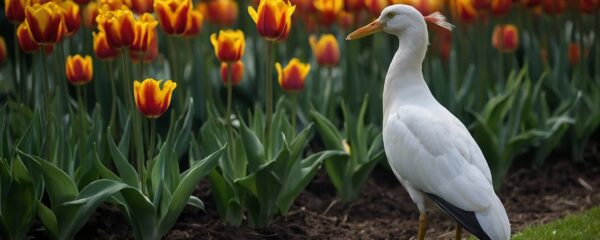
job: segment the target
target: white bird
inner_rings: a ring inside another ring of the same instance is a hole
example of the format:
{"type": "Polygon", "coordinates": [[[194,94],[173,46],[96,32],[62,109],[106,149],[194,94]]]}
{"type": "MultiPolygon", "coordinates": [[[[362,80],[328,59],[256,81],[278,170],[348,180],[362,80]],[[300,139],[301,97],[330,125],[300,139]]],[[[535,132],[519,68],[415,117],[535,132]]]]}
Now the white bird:
{"type": "Polygon", "coordinates": [[[439,12],[425,17],[411,6],[399,4],[385,7],[378,19],[348,35],[347,40],[357,39],[382,30],[399,38],[399,46],[386,75],[383,93],[383,138],[385,151],[392,170],[417,206],[420,211],[418,240],[424,239],[426,227],[426,211],[436,205],[454,219],[457,223],[456,238],[461,239],[461,226],[480,239],[506,240],[510,238],[510,224],[503,205],[493,189],[491,173],[482,152],[466,127],[434,98],[424,80],[422,72],[422,64],[429,42],[426,21],[450,30],[452,27],[439,12]]]}

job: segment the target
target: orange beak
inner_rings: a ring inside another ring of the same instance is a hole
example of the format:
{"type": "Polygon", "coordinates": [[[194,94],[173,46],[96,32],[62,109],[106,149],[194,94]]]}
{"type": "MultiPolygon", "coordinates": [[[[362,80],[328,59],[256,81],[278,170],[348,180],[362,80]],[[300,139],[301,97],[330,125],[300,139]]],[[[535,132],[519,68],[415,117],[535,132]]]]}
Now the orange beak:
{"type": "Polygon", "coordinates": [[[347,36],[346,40],[352,40],[359,39],[377,32],[381,31],[383,27],[378,21],[377,19],[369,24],[358,29],[347,36]]]}

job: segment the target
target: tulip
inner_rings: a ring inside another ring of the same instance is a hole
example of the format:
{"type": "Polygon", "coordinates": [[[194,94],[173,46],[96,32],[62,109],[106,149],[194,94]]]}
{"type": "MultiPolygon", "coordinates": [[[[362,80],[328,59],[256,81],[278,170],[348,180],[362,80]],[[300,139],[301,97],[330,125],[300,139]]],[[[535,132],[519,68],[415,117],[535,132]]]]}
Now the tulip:
{"type": "Polygon", "coordinates": [[[560,14],[564,12],[567,4],[565,0],[543,0],[542,3],[542,7],[545,13],[550,14],[556,14],[556,15],[560,14]]]}
{"type": "Polygon", "coordinates": [[[214,23],[218,24],[222,26],[229,26],[233,25],[236,21],[238,17],[239,11],[238,3],[233,0],[213,0],[208,2],[204,5],[206,9],[205,16],[207,17],[208,21],[214,23]]]}
{"type": "Polygon", "coordinates": [[[69,36],[73,35],[79,28],[81,23],[81,18],[79,5],[78,5],[74,2],[70,0],[66,0],[68,1],[63,1],[58,3],[59,6],[63,9],[64,13],[64,21],[63,19],[66,29],[66,35],[69,36]]]}
{"type": "Polygon", "coordinates": [[[144,62],[150,62],[157,58],[159,52],[158,47],[158,35],[156,32],[151,39],[148,48],[145,52],[142,53],[138,52],[130,51],[130,59],[135,63],[137,63],[141,61],[142,57],[143,57],[144,62]]]}
{"type": "Polygon", "coordinates": [[[192,4],[191,0],[156,0],[154,3],[154,9],[158,19],[159,24],[166,34],[171,35],[180,35],[184,33],[187,27],[188,22],[192,9],[192,4]]]}
{"type": "Polygon", "coordinates": [[[150,13],[144,13],[139,19],[134,22],[134,39],[133,43],[129,49],[133,52],[145,52],[148,48],[149,45],[155,34],[157,34],[156,27],[158,23],[150,13]]]}
{"type": "Polygon", "coordinates": [[[128,4],[130,9],[137,14],[150,13],[152,13],[154,9],[154,0],[129,0],[129,4],[128,4]]]}
{"type": "Polygon", "coordinates": [[[26,0],[4,0],[5,4],[5,13],[6,19],[10,22],[15,23],[19,23],[24,21],[25,19],[25,12],[26,0]]]}
{"type": "Polygon", "coordinates": [[[304,87],[305,78],[308,74],[310,70],[310,64],[302,63],[298,58],[293,58],[283,70],[280,63],[276,63],[275,66],[278,73],[278,80],[279,84],[284,91],[292,92],[296,92],[301,91],[304,87]]]}
{"type": "Polygon", "coordinates": [[[352,12],[360,10],[365,6],[365,1],[363,0],[344,0],[344,5],[343,3],[344,9],[345,11],[352,12]]]}
{"type": "Polygon", "coordinates": [[[330,25],[334,22],[336,21],[338,13],[342,10],[343,6],[343,1],[341,0],[315,0],[314,3],[315,8],[318,12],[319,19],[322,25],[330,25]]]}
{"type": "Polygon", "coordinates": [[[126,10],[120,9],[121,10],[105,11],[101,11],[96,20],[100,29],[104,30],[106,34],[106,39],[108,43],[112,48],[119,49],[132,46],[135,38],[135,32],[134,28],[135,22],[133,14],[130,10],[126,10]]]}
{"type": "Polygon", "coordinates": [[[333,34],[325,34],[320,37],[318,41],[315,36],[310,36],[309,41],[314,55],[320,65],[327,67],[332,67],[337,65],[340,59],[340,53],[339,46],[337,40],[333,34]]]}
{"type": "Polygon", "coordinates": [[[338,15],[338,20],[339,24],[343,29],[347,30],[351,29],[354,25],[355,17],[354,13],[343,11],[341,11],[338,15]]]}
{"type": "Polygon", "coordinates": [[[593,13],[598,10],[598,8],[600,5],[600,0],[579,0],[579,8],[582,12],[587,13],[593,13]]]}
{"type": "Polygon", "coordinates": [[[299,12],[304,15],[306,14],[310,14],[314,12],[316,10],[314,4],[314,0],[290,0],[291,4],[295,5],[299,12]]]}
{"type": "Polygon", "coordinates": [[[426,16],[432,13],[443,10],[442,9],[444,4],[444,0],[414,0],[410,1],[410,5],[411,5],[417,9],[423,16],[426,16]]]}
{"type": "Polygon", "coordinates": [[[527,7],[529,8],[538,6],[539,4],[540,6],[541,0],[521,0],[521,3],[527,7]]]}
{"type": "Polygon", "coordinates": [[[519,44],[519,34],[517,28],[511,24],[505,25],[497,25],[494,29],[492,37],[492,44],[494,47],[502,52],[508,53],[513,52],[518,48],[519,44]]]}
{"type": "Polygon", "coordinates": [[[574,66],[575,65],[577,65],[580,61],[580,56],[581,56],[580,52],[580,48],[578,43],[577,43],[572,42],[568,44],[568,59],[570,64],[574,66]]]}
{"type": "Polygon", "coordinates": [[[93,50],[96,56],[97,57],[102,60],[111,60],[117,57],[119,53],[117,49],[112,48],[108,43],[107,41],[106,34],[103,29],[98,32],[94,32],[93,35],[93,50]]]}
{"type": "Polygon", "coordinates": [[[511,7],[512,1],[513,0],[492,0],[491,5],[491,9],[493,14],[496,15],[504,15],[508,13],[511,7]]]}
{"type": "Polygon", "coordinates": [[[73,56],[68,56],[66,61],[65,68],[66,75],[67,79],[71,84],[76,85],[82,85],[87,83],[91,81],[93,76],[93,69],[92,58],[87,54],[84,58],[80,54],[73,56]]]}
{"type": "Polygon", "coordinates": [[[201,29],[202,31],[202,26],[204,17],[203,16],[199,10],[194,10],[190,12],[190,17],[188,20],[185,31],[183,32],[183,36],[189,37],[193,37],[200,33],[201,29]]]}
{"type": "Polygon", "coordinates": [[[221,62],[235,62],[240,60],[244,53],[245,49],[245,40],[244,33],[240,30],[221,30],[218,35],[213,33],[210,38],[212,44],[215,50],[215,54],[221,62]]]}
{"type": "Polygon", "coordinates": [[[164,114],[169,107],[173,91],[177,85],[174,81],[168,80],[160,87],[162,80],[156,80],[152,78],[147,78],[142,82],[134,81],[133,88],[134,86],[133,92],[137,108],[142,114],[148,118],[157,118],[164,114]]]}
{"type": "Polygon", "coordinates": [[[366,7],[370,12],[371,14],[375,16],[379,16],[381,12],[384,8],[388,6],[388,1],[386,0],[363,0],[365,1],[364,3],[366,7]]]}
{"type": "Polygon", "coordinates": [[[2,64],[7,61],[8,56],[7,54],[7,50],[4,38],[1,35],[0,38],[0,64],[2,64]]]}
{"type": "MultiPolygon", "coordinates": [[[[112,10],[126,9],[126,5],[123,1],[125,0],[97,0],[98,2],[98,3],[103,10],[109,10],[114,11],[112,10]]],[[[130,0],[126,0],[124,1],[128,1],[130,0]]]]}
{"type": "MultiPolygon", "coordinates": [[[[17,39],[19,46],[23,52],[28,53],[38,53],[40,48],[40,45],[35,42],[32,38],[30,34],[26,23],[22,22],[18,27],[17,32],[17,39]]],[[[45,52],[49,54],[50,53],[51,53],[53,49],[53,45],[46,45],[45,48],[45,52]]]]}
{"type": "Polygon", "coordinates": [[[60,41],[65,30],[64,26],[62,9],[58,5],[53,2],[49,2],[42,5],[38,4],[26,7],[25,14],[26,22],[28,26],[29,33],[35,42],[42,45],[49,45],[60,41]]]}
{"type": "MultiPolygon", "coordinates": [[[[244,66],[242,61],[238,61],[234,63],[230,63],[228,64],[233,64],[231,69],[232,73],[231,79],[232,81],[232,85],[235,86],[239,85],[242,79],[244,70],[244,66]]],[[[224,85],[227,86],[229,77],[227,71],[228,63],[223,62],[221,65],[221,77],[224,85]]]]}
{"type": "Polygon", "coordinates": [[[295,10],[295,6],[292,6],[289,0],[287,3],[282,0],[260,0],[258,11],[251,6],[248,7],[248,11],[251,17],[256,24],[259,34],[268,41],[282,41],[286,39],[291,28],[291,16],[295,10]]]}
{"type": "Polygon", "coordinates": [[[477,12],[475,7],[473,4],[473,0],[456,0],[456,3],[455,1],[456,6],[451,8],[456,10],[456,12],[460,19],[462,21],[466,23],[470,23],[474,22],[477,18],[477,12]]]}
{"type": "Polygon", "coordinates": [[[85,7],[83,11],[83,22],[85,27],[92,29],[96,26],[96,19],[99,14],[99,5],[94,1],[93,1],[88,4],[85,7]]]}

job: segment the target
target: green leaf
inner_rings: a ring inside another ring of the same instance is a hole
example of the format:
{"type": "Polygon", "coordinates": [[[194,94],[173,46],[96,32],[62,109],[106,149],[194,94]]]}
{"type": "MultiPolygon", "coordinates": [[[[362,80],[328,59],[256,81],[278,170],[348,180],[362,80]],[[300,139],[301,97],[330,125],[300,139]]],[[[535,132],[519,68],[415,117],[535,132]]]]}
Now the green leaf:
{"type": "Polygon", "coordinates": [[[222,149],[210,155],[197,163],[185,172],[180,175],[180,183],[175,190],[170,201],[168,209],[165,216],[160,221],[158,231],[159,235],[166,234],[176,221],[188,200],[198,182],[205,176],[215,168],[225,148],[222,149]]]}
{"type": "Polygon", "coordinates": [[[58,225],[56,217],[54,213],[39,200],[36,200],[36,205],[37,215],[41,221],[45,228],[45,229],[51,237],[53,239],[57,239],[59,234],[58,225]]]}
{"type": "Polygon", "coordinates": [[[38,165],[43,174],[44,180],[47,190],[49,196],[51,201],[51,206],[56,206],[68,201],[72,200],[78,195],[78,191],[76,185],[70,177],[63,171],[52,164],[38,157],[19,151],[19,153],[29,158],[38,165]]]}
{"type": "Polygon", "coordinates": [[[190,98],[189,101],[187,113],[185,116],[185,119],[181,128],[178,132],[174,144],[175,153],[179,157],[188,149],[191,132],[191,128],[193,119],[194,111],[194,102],[193,98],[190,98]]]}
{"type": "Polygon", "coordinates": [[[18,155],[12,162],[10,177],[10,185],[7,189],[2,189],[2,194],[6,194],[7,198],[0,205],[0,216],[5,224],[11,239],[22,239],[27,233],[32,223],[36,211],[35,208],[35,197],[33,181],[27,169],[18,155]]]}
{"type": "Polygon", "coordinates": [[[139,188],[138,174],[134,168],[127,160],[127,159],[120,150],[115,143],[111,134],[110,126],[107,130],[107,139],[110,152],[116,167],[123,182],[135,188],[139,188]]]}
{"type": "Polygon", "coordinates": [[[187,202],[187,206],[188,205],[198,208],[202,210],[206,209],[205,208],[203,201],[198,198],[199,197],[194,196],[190,196],[187,202]]]}
{"type": "Polygon", "coordinates": [[[343,150],[344,148],[342,144],[342,137],[335,126],[325,117],[319,113],[315,111],[311,111],[310,113],[317,127],[319,134],[323,140],[325,144],[327,149],[343,150]]]}

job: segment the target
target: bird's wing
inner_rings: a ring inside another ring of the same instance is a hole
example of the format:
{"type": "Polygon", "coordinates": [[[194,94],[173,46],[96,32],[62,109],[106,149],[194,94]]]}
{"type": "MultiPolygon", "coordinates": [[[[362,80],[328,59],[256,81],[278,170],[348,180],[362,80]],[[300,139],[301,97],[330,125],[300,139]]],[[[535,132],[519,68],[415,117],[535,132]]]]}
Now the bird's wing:
{"type": "Polygon", "coordinates": [[[491,195],[495,195],[490,181],[470,157],[478,157],[471,154],[475,141],[467,141],[471,137],[466,129],[458,127],[441,112],[434,112],[418,106],[404,106],[386,119],[383,134],[386,153],[391,165],[397,173],[414,187],[424,192],[436,195],[453,205],[466,211],[482,211],[490,206],[491,195]]]}

